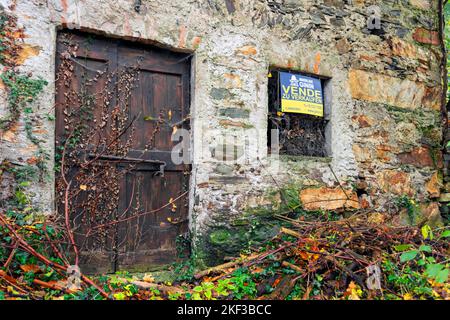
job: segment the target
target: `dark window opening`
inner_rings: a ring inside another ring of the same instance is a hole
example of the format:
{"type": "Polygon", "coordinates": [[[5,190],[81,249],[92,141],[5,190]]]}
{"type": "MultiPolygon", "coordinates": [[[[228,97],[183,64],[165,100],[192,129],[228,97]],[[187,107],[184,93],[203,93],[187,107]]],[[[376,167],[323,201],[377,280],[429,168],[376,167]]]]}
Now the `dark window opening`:
{"type": "MultiPolygon", "coordinates": [[[[324,117],[320,117],[306,114],[281,112],[281,99],[279,79],[281,70],[271,70],[269,74],[268,89],[268,100],[269,104],[268,123],[268,149],[270,154],[275,152],[272,148],[272,129],[278,129],[279,154],[283,155],[323,157],[328,156],[327,145],[327,126],[329,122],[328,115],[329,113],[326,104],[327,99],[322,91],[322,96],[325,102],[324,111],[324,117]]],[[[327,79],[320,79],[323,88],[325,88],[327,79]]]]}

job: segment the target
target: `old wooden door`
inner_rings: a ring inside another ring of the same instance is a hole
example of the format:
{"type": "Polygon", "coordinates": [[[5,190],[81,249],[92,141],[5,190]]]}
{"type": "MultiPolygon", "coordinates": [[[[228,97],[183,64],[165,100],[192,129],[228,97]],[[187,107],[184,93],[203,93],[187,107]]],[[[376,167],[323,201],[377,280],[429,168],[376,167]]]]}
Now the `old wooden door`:
{"type": "Polygon", "coordinates": [[[64,216],[69,211],[71,225],[74,230],[82,270],[89,273],[110,272],[124,269],[142,271],[173,262],[177,259],[177,239],[187,233],[188,221],[188,192],[190,165],[183,163],[175,163],[172,159],[173,147],[180,142],[171,140],[172,136],[177,130],[189,129],[189,102],[190,64],[189,55],[123,41],[107,39],[85,34],[64,32],[59,34],[57,52],[56,139],[57,158],[61,163],[57,183],[58,208],[64,216]],[[67,195],[69,208],[63,207],[67,195]]]}

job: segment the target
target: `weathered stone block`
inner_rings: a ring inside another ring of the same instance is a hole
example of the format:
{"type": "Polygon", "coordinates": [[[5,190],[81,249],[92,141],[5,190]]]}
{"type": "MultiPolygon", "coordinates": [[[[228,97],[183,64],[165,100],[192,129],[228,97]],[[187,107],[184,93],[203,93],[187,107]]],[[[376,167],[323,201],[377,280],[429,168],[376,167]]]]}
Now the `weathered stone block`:
{"type": "Polygon", "coordinates": [[[442,88],[440,87],[426,87],[425,95],[423,99],[422,103],[424,107],[438,111],[442,110],[441,109],[441,105],[442,88]]]}
{"type": "Polygon", "coordinates": [[[348,53],[351,49],[351,47],[347,40],[345,38],[340,40],[336,43],[336,48],[339,54],[343,54],[348,53]]]}
{"type": "Polygon", "coordinates": [[[426,183],[426,190],[430,198],[439,198],[441,194],[441,189],[443,186],[442,178],[438,172],[435,172],[432,176],[430,180],[426,183]]]}
{"type": "Polygon", "coordinates": [[[420,205],[421,217],[419,217],[418,222],[419,225],[425,224],[430,226],[431,227],[437,227],[442,226],[443,222],[442,221],[442,217],[440,212],[439,205],[436,201],[428,204],[422,204],[420,205]]]}
{"type": "Polygon", "coordinates": [[[372,160],[373,157],[370,149],[366,147],[364,147],[358,144],[354,144],[352,147],[353,152],[356,160],[359,162],[366,162],[372,160]]]}
{"type": "Polygon", "coordinates": [[[422,59],[426,60],[426,57],[420,50],[416,45],[407,42],[395,37],[391,38],[388,42],[390,44],[392,52],[393,55],[398,56],[403,58],[422,59]]]}
{"type": "Polygon", "coordinates": [[[317,188],[305,189],[301,190],[299,194],[300,200],[305,210],[315,211],[320,210],[348,210],[359,209],[359,201],[355,191],[349,190],[345,190],[345,192],[340,188],[329,188],[323,187],[321,188],[317,188]]]}
{"type": "Polygon", "coordinates": [[[359,116],[354,116],[353,115],[352,120],[359,125],[359,128],[365,128],[370,127],[374,124],[374,120],[373,119],[366,115],[357,115],[359,116]]]}
{"type": "Polygon", "coordinates": [[[351,94],[354,99],[362,100],[370,102],[377,102],[408,109],[415,109],[421,107],[423,99],[425,95],[426,89],[423,84],[414,82],[409,80],[404,80],[397,78],[365,71],[352,69],[349,73],[349,85],[351,94]]]}
{"type": "Polygon", "coordinates": [[[225,83],[228,89],[229,88],[240,88],[242,84],[242,81],[240,76],[236,74],[231,73],[227,73],[225,74],[224,75],[225,83]]]}
{"type": "Polygon", "coordinates": [[[398,155],[398,159],[402,164],[406,164],[413,165],[419,167],[433,167],[435,164],[433,159],[431,155],[431,151],[429,148],[425,147],[418,147],[409,152],[405,153],[402,153],[398,155]]]}
{"type": "Polygon", "coordinates": [[[423,10],[429,10],[432,8],[431,5],[431,0],[409,0],[410,4],[413,6],[423,10]]]}
{"type": "Polygon", "coordinates": [[[230,91],[228,89],[222,88],[212,88],[211,91],[211,97],[216,100],[223,100],[230,97],[231,95],[230,91]]]}
{"type": "Polygon", "coordinates": [[[222,164],[224,163],[219,163],[216,167],[214,171],[217,173],[225,175],[231,175],[233,172],[233,167],[232,165],[222,164]]]}
{"type": "Polygon", "coordinates": [[[406,195],[411,196],[415,193],[411,185],[411,178],[409,174],[405,172],[394,170],[384,170],[376,174],[377,182],[380,187],[381,187],[382,191],[392,193],[398,195],[406,195]]]}
{"type": "Polygon", "coordinates": [[[422,28],[417,28],[414,33],[413,35],[413,39],[418,42],[421,43],[425,44],[436,45],[436,46],[440,44],[439,35],[437,31],[432,31],[422,28]]]}
{"type": "Polygon", "coordinates": [[[383,144],[376,146],[376,158],[382,162],[390,162],[392,153],[394,151],[394,147],[387,145],[383,144]]]}
{"type": "Polygon", "coordinates": [[[238,53],[249,56],[258,54],[257,53],[257,50],[255,46],[250,45],[246,45],[238,49],[237,52],[238,53]]]}
{"type": "Polygon", "coordinates": [[[250,111],[246,109],[236,108],[223,108],[225,109],[220,109],[219,112],[220,116],[223,116],[233,118],[249,118],[250,112],[250,111]]]}
{"type": "Polygon", "coordinates": [[[226,128],[229,127],[237,127],[247,129],[252,128],[252,125],[242,122],[238,121],[224,120],[225,119],[221,120],[220,119],[219,123],[221,126],[226,128]]]}

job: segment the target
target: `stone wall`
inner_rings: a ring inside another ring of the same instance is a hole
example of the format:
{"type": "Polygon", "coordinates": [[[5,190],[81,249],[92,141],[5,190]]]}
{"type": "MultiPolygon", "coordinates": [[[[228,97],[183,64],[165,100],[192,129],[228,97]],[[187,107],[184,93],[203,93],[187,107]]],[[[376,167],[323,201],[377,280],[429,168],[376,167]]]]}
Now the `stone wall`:
{"type": "MultiPolygon", "coordinates": [[[[273,234],[275,226],[269,212],[277,209],[282,200],[276,190],[280,188],[296,189],[302,202],[311,202],[307,210],[370,208],[384,218],[392,214],[394,199],[405,195],[421,204],[425,214],[439,220],[439,209],[436,200],[440,196],[442,163],[441,146],[443,132],[441,110],[442,49],[440,45],[437,0],[211,0],[198,1],[188,0],[144,0],[137,11],[133,0],[0,0],[6,11],[16,16],[25,33],[18,70],[44,78],[49,83],[33,107],[34,134],[44,141],[44,145],[53,160],[54,124],[52,119],[55,88],[55,46],[57,29],[68,27],[148,43],[193,53],[192,96],[191,104],[193,165],[190,198],[190,225],[200,257],[209,263],[218,258],[234,254],[243,243],[264,238],[273,234]],[[328,94],[331,104],[329,132],[330,158],[275,157],[267,155],[268,73],[270,67],[280,67],[330,77],[328,94]],[[367,29],[368,8],[376,4],[382,12],[381,29],[374,32],[367,29]],[[315,201],[341,193],[338,180],[353,201],[324,202],[314,206],[315,201]],[[239,156],[237,161],[226,163],[221,161],[224,145],[239,156]]],[[[19,164],[32,165],[36,150],[25,134],[25,124],[23,120],[9,130],[1,132],[0,156],[19,164]]],[[[45,212],[53,211],[53,177],[48,178],[29,186],[34,202],[45,212]]],[[[0,115],[7,113],[4,86],[0,86],[1,94],[0,115]]],[[[53,165],[49,159],[50,173],[53,165]]]]}

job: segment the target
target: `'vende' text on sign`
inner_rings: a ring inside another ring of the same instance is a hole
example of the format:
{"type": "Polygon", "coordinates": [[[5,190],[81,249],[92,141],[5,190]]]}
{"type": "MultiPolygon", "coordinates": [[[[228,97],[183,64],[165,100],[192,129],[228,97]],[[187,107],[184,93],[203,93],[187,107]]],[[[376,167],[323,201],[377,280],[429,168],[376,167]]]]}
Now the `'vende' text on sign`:
{"type": "Polygon", "coordinates": [[[280,72],[281,103],[281,111],[283,112],[307,114],[316,116],[323,117],[323,103],[322,88],[320,79],[314,78],[292,73],[280,72]]]}

